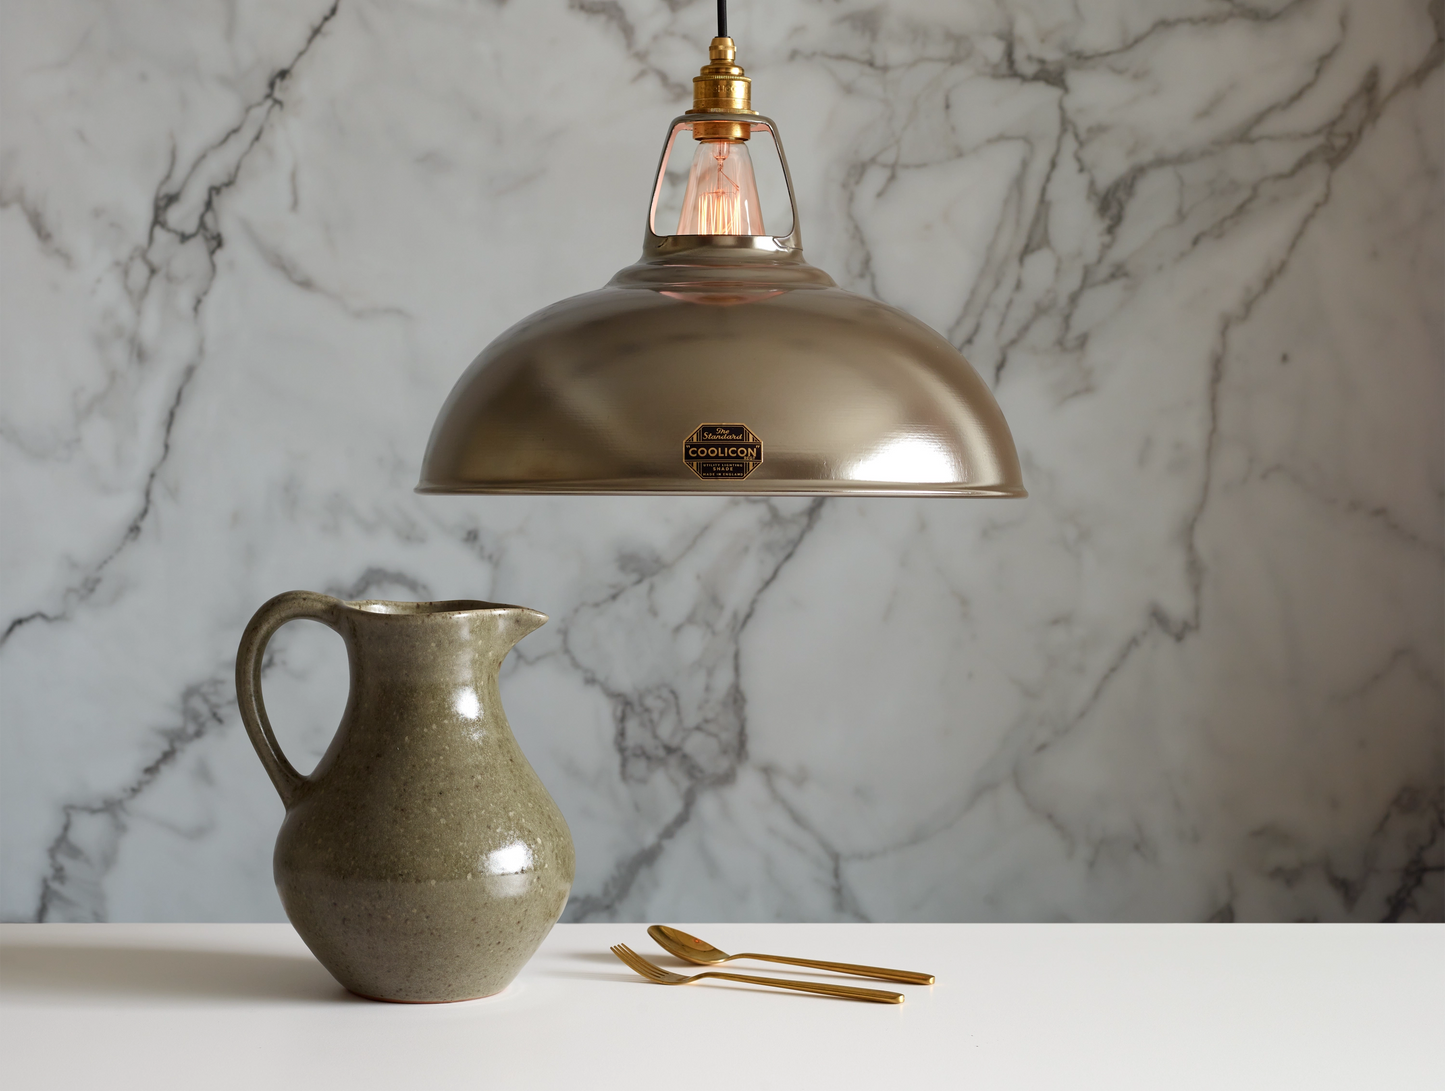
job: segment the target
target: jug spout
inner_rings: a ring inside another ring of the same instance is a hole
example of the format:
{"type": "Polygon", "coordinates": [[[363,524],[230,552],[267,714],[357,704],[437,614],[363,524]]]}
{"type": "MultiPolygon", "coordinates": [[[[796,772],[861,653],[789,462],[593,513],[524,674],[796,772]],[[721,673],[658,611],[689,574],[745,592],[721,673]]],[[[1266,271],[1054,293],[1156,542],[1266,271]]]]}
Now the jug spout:
{"type": "Polygon", "coordinates": [[[499,666],[517,643],[547,622],[548,615],[530,608],[498,603],[476,603],[479,613],[466,619],[465,627],[471,638],[477,641],[477,647],[494,665],[499,666]]]}
{"type": "Polygon", "coordinates": [[[505,636],[510,638],[507,645],[508,649],[532,632],[538,629],[550,619],[547,615],[529,607],[506,607],[510,624],[505,636]]]}

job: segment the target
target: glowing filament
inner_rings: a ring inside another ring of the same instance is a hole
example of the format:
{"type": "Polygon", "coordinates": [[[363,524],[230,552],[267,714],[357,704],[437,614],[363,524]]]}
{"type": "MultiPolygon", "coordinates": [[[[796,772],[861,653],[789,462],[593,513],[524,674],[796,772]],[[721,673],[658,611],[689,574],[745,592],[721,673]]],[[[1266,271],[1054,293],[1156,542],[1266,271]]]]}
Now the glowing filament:
{"type": "Polygon", "coordinates": [[[742,143],[710,140],[699,142],[690,171],[677,234],[692,235],[759,235],[764,233],[754,173],[746,145],[742,143]]]}

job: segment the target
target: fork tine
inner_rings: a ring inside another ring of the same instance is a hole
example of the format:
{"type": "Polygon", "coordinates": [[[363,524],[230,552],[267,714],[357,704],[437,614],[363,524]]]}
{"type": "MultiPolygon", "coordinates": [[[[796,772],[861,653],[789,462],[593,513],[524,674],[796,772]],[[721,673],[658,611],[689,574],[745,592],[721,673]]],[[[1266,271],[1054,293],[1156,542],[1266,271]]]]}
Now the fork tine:
{"type": "Polygon", "coordinates": [[[625,945],[618,945],[614,950],[635,972],[654,981],[662,981],[662,972],[657,968],[638,955],[625,945]]]}
{"type": "Polygon", "coordinates": [[[640,958],[634,955],[633,964],[635,970],[640,974],[650,980],[655,982],[659,982],[663,980],[662,975],[658,973],[656,969],[648,964],[640,958]]]}
{"type": "Polygon", "coordinates": [[[621,961],[636,973],[647,979],[655,981],[656,979],[649,966],[642,961],[637,955],[624,945],[619,944],[611,948],[612,953],[621,961]]]}
{"type": "Polygon", "coordinates": [[[677,975],[671,973],[653,964],[647,959],[628,948],[628,953],[632,958],[640,971],[656,982],[667,984],[674,984],[681,983],[682,979],[677,975]]]}

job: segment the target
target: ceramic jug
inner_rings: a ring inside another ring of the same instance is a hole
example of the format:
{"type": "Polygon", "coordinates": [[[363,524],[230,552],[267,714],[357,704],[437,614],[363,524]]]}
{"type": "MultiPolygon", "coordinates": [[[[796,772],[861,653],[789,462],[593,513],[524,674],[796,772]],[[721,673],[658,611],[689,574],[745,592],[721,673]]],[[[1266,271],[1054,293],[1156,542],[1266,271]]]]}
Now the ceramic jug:
{"type": "Polygon", "coordinates": [[[392,1001],[441,1002],[481,997],[503,990],[536,950],[564,909],[574,874],[574,848],[566,822],[514,739],[498,697],[498,668],[514,644],[546,621],[546,615],[527,608],[476,601],[421,602],[343,601],[318,593],[295,591],[276,596],[258,610],[242,636],[236,663],[238,704],[245,727],[286,808],[274,855],[274,876],[283,906],[301,938],[344,987],[362,996],[392,1001]],[[302,776],[282,754],[261,701],[261,668],[267,642],[280,626],[296,618],[319,621],[342,635],[350,663],[350,690],[345,712],[329,747],[311,774],[302,776]]]}

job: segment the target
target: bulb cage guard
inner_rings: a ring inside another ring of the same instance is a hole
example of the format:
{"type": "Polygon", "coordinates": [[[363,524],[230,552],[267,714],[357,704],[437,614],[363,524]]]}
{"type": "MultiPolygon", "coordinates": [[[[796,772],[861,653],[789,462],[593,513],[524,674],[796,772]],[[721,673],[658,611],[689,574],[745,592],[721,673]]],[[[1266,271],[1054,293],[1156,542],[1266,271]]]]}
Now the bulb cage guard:
{"type": "Polygon", "coordinates": [[[709,113],[705,117],[697,114],[681,115],[672,121],[659,159],[644,233],[643,260],[705,247],[714,248],[723,245],[733,248],[766,251],[782,254],[801,254],[802,247],[796,196],[785,152],[774,120],[760,115],[709,113]],[[787,191],[791,217],[790,231],[783,235],[692,235],[658,234],[655,229],[659,201],[668,165],[681,133],[691,133],[693,124],[700,121],[735,121],[747,124],[753,134],[768,133],[776,152],[787,191]]]}

